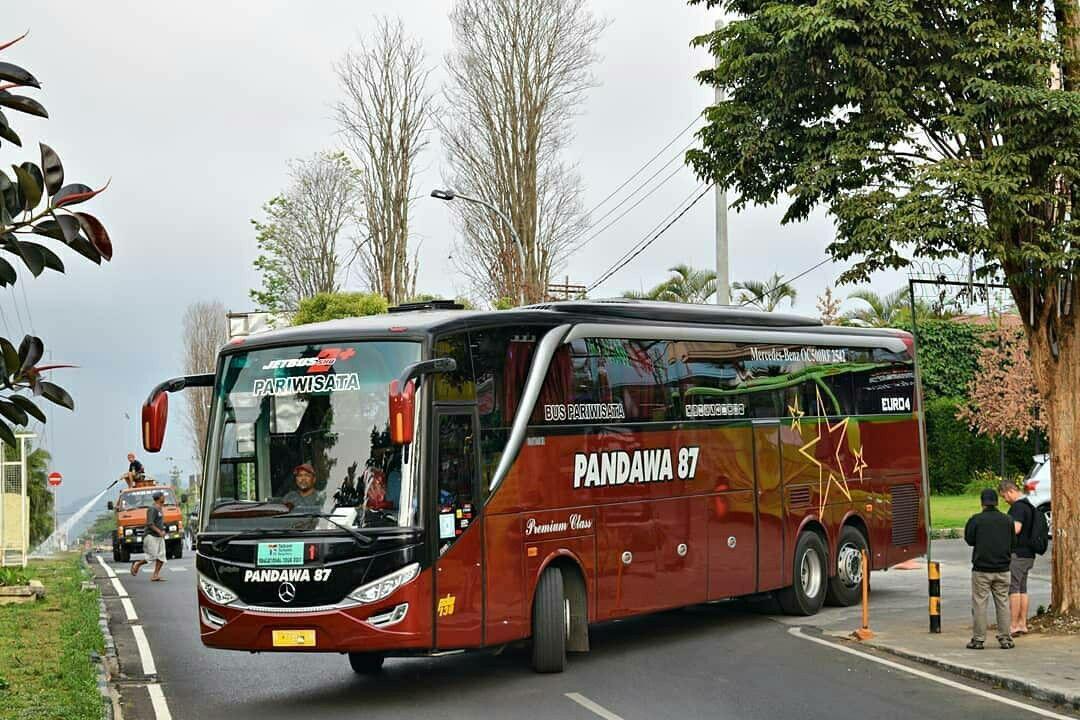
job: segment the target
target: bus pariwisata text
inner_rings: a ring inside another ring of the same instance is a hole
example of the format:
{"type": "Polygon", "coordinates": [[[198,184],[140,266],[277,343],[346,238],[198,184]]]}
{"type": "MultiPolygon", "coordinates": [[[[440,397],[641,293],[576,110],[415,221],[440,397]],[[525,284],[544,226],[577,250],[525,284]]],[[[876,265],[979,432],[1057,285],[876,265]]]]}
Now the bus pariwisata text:
{"type": "Polygon", "coordinates": [[[200,632],[205,646],[224,649],[347,653],[357,673],[376,672],[386,656],[429,655],[531,640],[533,666],[543,673],[563,670],[567,652],[588,651],[590,623],[750,594],[773,592],[786,613],[810,615],[826,603],[852,605],[859,597],[862,551],[867,549],[872,569],[883,569],[925,553],[927,543],[911,336],[901,331],[824,326],[808,318],[733,308],[625,301],[574,301],[496,312],[472,312],[437,303],[399,308],[389,314],[275,330],[231,341],[219,354],[216,373],[175,378],[155,388],[143,409],[144,445],[153,452],[163,444],[169,393],[193,386],[214,387],[196,551],[200,632]]]}

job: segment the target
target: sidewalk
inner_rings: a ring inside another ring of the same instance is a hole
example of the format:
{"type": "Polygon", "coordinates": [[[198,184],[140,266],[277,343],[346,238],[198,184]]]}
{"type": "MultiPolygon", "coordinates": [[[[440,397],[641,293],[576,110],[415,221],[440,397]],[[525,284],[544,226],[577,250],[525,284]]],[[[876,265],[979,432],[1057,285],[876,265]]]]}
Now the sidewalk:
{"type": "MultiPolygon", "coordinates": [[[[970,549],[962,541],[940,540],[933,543],[933,558],[942,563],[942,634],[929,634],[926,566],[922,559],[916,569],[875,573],[871,580],[870,626],[876,637],[860,644],[1012,690],[1038,699],[1080,710],[1080,637],[1031,634],[1016,638],[1016,649],[1005,651],[997,647],[992,625],[984,651],[974,651],[964,648],[971,636],[970,585],[970,549]]],[[[861,609],[854,607],[823,613],[815,624],[828,635],[847,638],[859,626],[861,609]]],[[[1048,555],[1038,559],[1029,580],[1032,615],[1040,605],[1048,605],[1050,595],[1048,555]]]]}

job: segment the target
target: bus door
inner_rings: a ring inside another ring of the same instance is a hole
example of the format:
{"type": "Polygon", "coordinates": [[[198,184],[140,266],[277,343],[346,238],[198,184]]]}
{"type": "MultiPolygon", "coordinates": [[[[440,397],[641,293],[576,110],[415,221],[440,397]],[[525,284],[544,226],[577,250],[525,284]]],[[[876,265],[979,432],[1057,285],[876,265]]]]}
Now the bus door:
{"type": "Polygon", "coordinates": [[[757,542],[757,591],[763,591],[782,587],[784,562],[787,556],[784,545],[784,521],[780,430],[780,424],[777,419],[753,420],[754,476],[755,482],[757,542]]]}
{"type": "Polygon", "coordinates": [[[433,439],[435,511],[434,526],[437,539],[437,559],[435,563],[435,647],[445,649],[478,646],[483,643],[483,608],[482,525],[478,519],[482,501],[478,472],[478,425],[475,405],[463,406],[435,407],[432,432],[433,439]]]}

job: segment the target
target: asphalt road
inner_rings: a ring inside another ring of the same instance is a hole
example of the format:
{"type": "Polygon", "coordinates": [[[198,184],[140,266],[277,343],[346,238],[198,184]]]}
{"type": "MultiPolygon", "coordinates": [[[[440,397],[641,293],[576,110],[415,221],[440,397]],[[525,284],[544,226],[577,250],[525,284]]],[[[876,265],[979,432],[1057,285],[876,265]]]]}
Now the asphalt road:
{"type": "MultiPolygon", "coordinates": [[[[509,649],[499,655],[473,654],[439,658],[387,660],[384,673],[374,679],[356,676],[342,655],[254,654],[203,649],[197,632],[194,566],[190,554],[182,560],[168,563],[165,583],[150,583],[147,571],[132,579],[125,566],[112,565],[138,619],[127,620],[116,587],[101,579],[120,656],[125,718],[155,718],[152,705],[135,691],[149,681],[159,683],[173,719],[331,720],[337,718],[493,717],[514,719],[599,718],[630,720],[661,718],[908,718],[948,716],[950,720],[1032,717],[1036,715],[862,659],[792,634],[792,617],[778,623],[765,609],[738,602],[702,606],[594,627],[591,632],[592,652],[571,657],[565,674],[534,675],[525,650],[509,649]],[[156,674],[144,676],[130,626],[142,626],[152,651],[156,674]]],[[[892,583],[917,583],[925,593],[925,576],[918,572],[901,578],[892,572],[892,583]]],[[[853,609],[823,611],[817,618],[825,622],[847,617],[853,609]]],[[[963,565],[963,547],[947,548],[963,565]]],[[[799,622],[808,627],[817,621],[810,617],[799,622]]]]}

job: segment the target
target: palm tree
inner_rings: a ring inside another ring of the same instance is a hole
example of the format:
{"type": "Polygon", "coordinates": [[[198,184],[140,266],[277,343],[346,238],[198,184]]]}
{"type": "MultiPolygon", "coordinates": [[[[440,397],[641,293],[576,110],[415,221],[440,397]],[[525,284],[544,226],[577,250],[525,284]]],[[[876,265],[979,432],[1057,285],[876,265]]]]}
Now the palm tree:
{"type": "Polygon", "coordinates": [[[737,303],[743,305],[749,304],[754,305],[765,311],[773,312],[786,297],[792,307],[798,294],[793,286],[782,280],[782,276],[778,273],[774,273],[771,277],[764,281],[751,280],[733,283],[732,288],[740,291],[736,299],[737,303]]]}
{"type": "Polygon", "coordinates": [[[903,314],[910,314],[908,302],[908,290],[903,287],[891,293],[881,295],[869,289],[860,289],[851,293],[849,298],[863,301],[868,306],[844,313],[844,317],[854,323],[872,327],[891,327],[899,323],[903,314]]]}
{"type": "Polygon", "coordinates": [[[632,291],[624,292],[623,297],[635,299],[644,299],[686,303],[703,303],[716,292],[716,272],[711,270],[696,269],[686,264],[680,264],[668,269],[674,275],[646,292],[632,291]]]}

